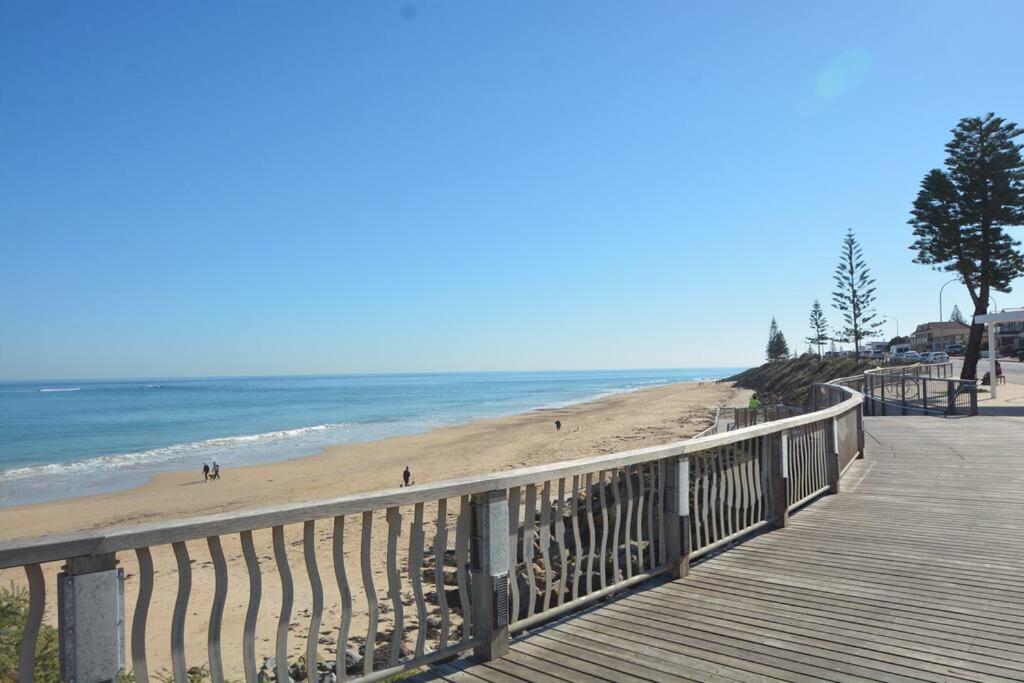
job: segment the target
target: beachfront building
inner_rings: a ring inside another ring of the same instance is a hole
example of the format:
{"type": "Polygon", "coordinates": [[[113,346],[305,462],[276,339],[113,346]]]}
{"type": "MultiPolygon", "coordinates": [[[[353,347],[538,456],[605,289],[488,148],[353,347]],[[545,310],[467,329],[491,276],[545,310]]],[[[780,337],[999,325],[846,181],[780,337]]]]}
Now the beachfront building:
{"type": "Polygon", "coordinates": [[[914,351],[920,352],[944,351],[947,345],[954,343],[966,345],[970,328],[967,324],[951,321],[931,322],[918,325],[910,338],[910,343],[914,351]]]}
{"type": "MultiPolygon", "coordinates": [[[[996,344],[997,348],[1001,354],[1015,354],[1024,349],[1024,320],[1015,320],[1013,321],[998,323],[996,326],[996,344]]],[[[1001,314],[1024,314],[1024,307],[1019,307],[1015,308],[1007,308],[1000,311],[1001,314]]]]}
{"type": "Polygon", "coordinates": [[[885,354],[888,350],[888,342],[884,340],[879,341],[870,341],[866,343],[865,348],[875,354],[885,354]]]}

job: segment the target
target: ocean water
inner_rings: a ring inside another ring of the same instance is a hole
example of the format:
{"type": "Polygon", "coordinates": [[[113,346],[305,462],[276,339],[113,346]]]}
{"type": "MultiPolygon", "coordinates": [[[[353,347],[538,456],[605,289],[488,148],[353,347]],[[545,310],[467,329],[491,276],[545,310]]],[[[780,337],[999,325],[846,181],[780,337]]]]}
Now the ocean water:
{"type": "Polygon", "coordinates": [[[281,460],[313,454],[326,445],[352,443],[426,431],[438,427],[543,408],[555,407],[671,382],[721,378],[739,371],[739,367],[655,370],[401,374],[148,380],[144,381],[0,382],[0,506],[57,499],[132,487],[161,471],[201,468],[203,463],[217,461],[225,471],[240,465],[281,460]]]}

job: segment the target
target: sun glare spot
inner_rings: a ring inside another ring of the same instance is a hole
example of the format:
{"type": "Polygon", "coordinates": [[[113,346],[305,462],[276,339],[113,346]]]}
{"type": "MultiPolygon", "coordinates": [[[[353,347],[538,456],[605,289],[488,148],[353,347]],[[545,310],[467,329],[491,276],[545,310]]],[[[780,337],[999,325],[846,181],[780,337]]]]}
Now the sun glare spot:
{"type": "Polygon", "coordinates": [[[850,91],[863,81],[870,69],[871,63],[871,55],[866,49],[850,49],[842,52],[831,59],[818,73],[814,83],[814,91],[818,98],[827,100],[839,97],[850,91]]]}

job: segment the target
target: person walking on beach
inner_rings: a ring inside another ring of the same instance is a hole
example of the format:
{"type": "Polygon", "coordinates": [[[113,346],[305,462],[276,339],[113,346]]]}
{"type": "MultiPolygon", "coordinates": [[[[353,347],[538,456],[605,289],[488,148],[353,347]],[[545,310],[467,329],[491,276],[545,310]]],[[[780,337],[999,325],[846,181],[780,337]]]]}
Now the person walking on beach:
{"type": "Polygon", "coordinates": [[[403,486],[407,487],[410,486],[411,475],[410,470],[408,466],[406,466],[403,472],[403,486]]]}
{"type": "Polygon", "coordinates": [[[748,404],[748,408],[752,410],[757,410],[761,407],[761,403],[756,392],[751,397],[748,404]]]}
{"type": "Polygon", "coordinates": [[[216,480],[220,480],[220,475],[219,473],[220,469],[219,465],[215,460],[213,463],[212,474],[209,479],[216,480]]]}
{"type": "Polygon", "coordinates": [[[561,421],[556,419],[555,422],[556,431],[560,431],[562,424],[561,426],[561,421]]]}
{"type": "Polygon", "coordinates": [[[204,462],[203,469],[204,482],[209,480],[210,468],[208,464],[204,462]]]}

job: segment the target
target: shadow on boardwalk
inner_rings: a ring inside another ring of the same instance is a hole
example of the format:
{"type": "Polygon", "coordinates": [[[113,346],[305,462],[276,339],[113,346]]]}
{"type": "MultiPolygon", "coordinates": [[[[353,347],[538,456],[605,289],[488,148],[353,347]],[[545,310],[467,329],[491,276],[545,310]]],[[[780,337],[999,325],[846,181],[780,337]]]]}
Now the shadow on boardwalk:
{"type": "Polygon", "coordinates": [[[764,534],[696,566],[684,581],[655,583],[515,639],[508,657],[485,664],[456,661],[419,676],[419,680],[481,681],[748,681],[765,679],[850,681],[873,680],[1024,680],[1024,522],[1024,454],[1021,446],[1024,418],[980,417],[963,420],[890,417],[865,419],[867,454],[842,479],[842,494],[822,500],[793,517],[788,529],[764,534]]]}

